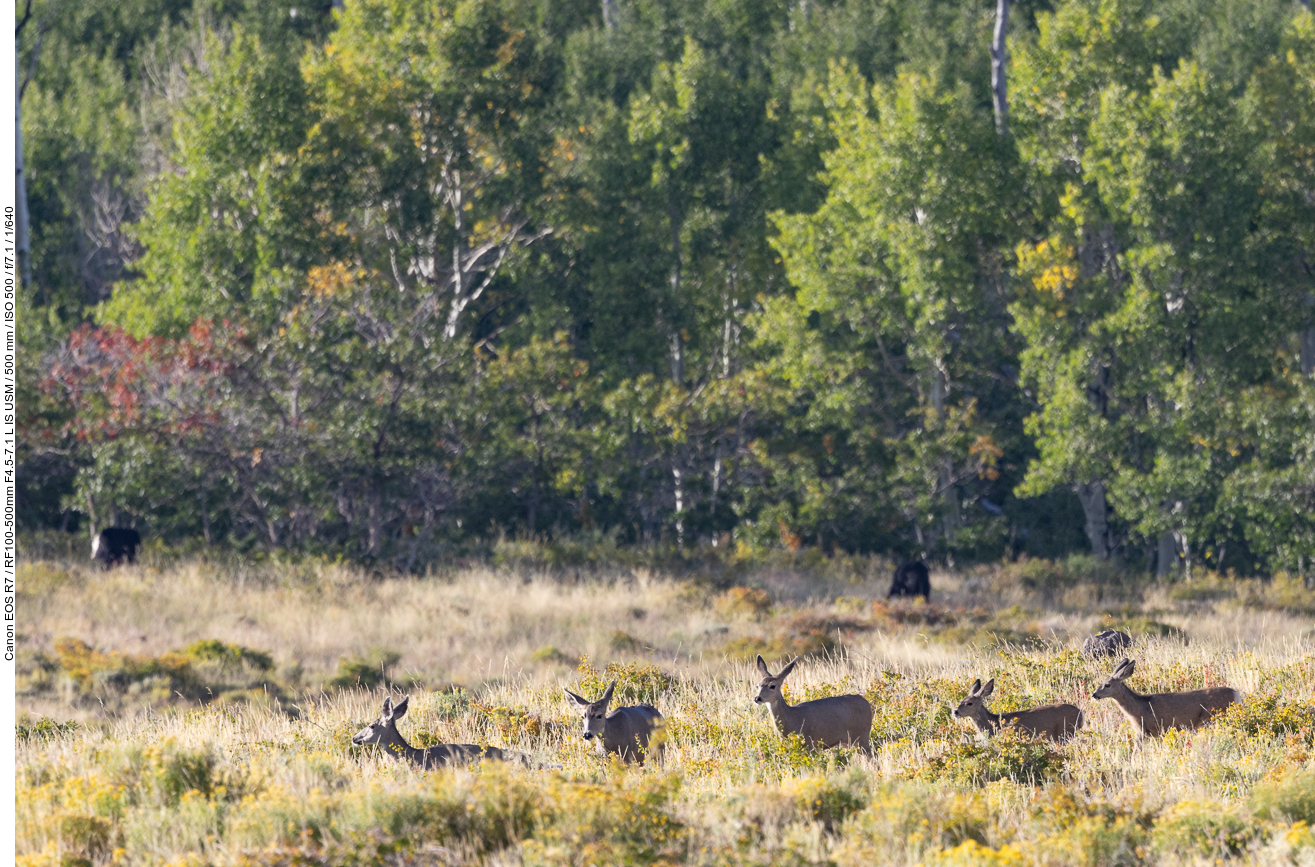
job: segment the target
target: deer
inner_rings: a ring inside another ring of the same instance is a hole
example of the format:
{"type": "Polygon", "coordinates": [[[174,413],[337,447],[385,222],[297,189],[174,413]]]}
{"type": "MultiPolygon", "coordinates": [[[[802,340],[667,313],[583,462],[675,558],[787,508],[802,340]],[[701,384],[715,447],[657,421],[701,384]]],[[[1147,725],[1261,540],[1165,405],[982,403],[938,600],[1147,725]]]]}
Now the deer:
{"type": "Polygon", "coordinates": [[[865,752],[869,752],[873,710],[869,702],[860,695],[845,695],[822,698],[790,706],[782,694],[782,685],[799,661],[797,657],[774,675],[769,670],[762,656],[758,654],[756,662],[762,677],[755,703],[766,704],[777,728],[785,738],[798,733],[810,747],[820,746],[827,748],[842,745],[856,745],[865,752]]]}
{"type": "Polygon", "coordinates": [[[593,741],[597,737],[597,749],[603,756],[616,755],[626,764],[637,763],[642,765],[649,754],[656,756],[658,763],[663,764],[665,747],[662,736],[664,719],[660,711],[648,704],[620,707],[608,715],[607,710],[613,696],[616,681],[612,681],[598,700],[592,701],[563,688],[563,692],[581,713],[583,720],[582,736],[587,741],[593,741]]]}
{"type": "Polygon", "coordinates": [[[1124,658],[1116,667],[1108,680],[1092,694],[1095,699],[1113,698],[1141,738],[1156,736],[1171,728],[1194,729],[1205,724],[1216,714],[1244,697],[1238,690],[1228,687],[1216,687],[1183,692],[1142,695],[1133,691],[1124,681],[1134,673],[1135,660],[1124,658]]]}
{"type": "Polygon", "coordinates": [[[983,685],[980,679],[975,680],[968,694],[951,713],[954,718],[970,720],[981,734],[988,735],[997,731],[1004,725],[1023,730],[1034,736],[1044,736],[1055,742],[1063,741],[1083,727],[1085,720],[1082,710],[1072,704],[1056,704],[1000,714],[993,713],[986,706],[986,700],[993,692],[995,682],[993,678],[983,685]]]}
{"type": "Polygon", "coordinates": [[[425,771],[452,764],[464,764],[482,759],[526,761],[525,757],[519,754],[494,747],[486,747],[470,744],[440,744],[421,749],[413,746],[405,740],[398,730],[396,724],[408,711],[409,695],[394,704],[391,696],[384,698],[380,717],[352,737],[352,743],[357,746],[377,745],[396,758],[409,761],[425,771]]]}

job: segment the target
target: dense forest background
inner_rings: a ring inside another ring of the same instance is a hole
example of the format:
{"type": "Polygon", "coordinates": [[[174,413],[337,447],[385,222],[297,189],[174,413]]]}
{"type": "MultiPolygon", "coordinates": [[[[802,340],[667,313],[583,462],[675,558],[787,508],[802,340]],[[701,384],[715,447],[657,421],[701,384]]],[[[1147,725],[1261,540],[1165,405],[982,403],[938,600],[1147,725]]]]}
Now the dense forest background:
{"type": "Polygon", "coordinates": [[[20,507],[25,526],[79,531],[128,522],[173,542],[337,555],[410,569],[508,537],[676,552],[798,550],[928,556],[949,563],[1085,552],[1145,569],[1307,570],[1315,541],[1315,20],[1294,0],[347,0],[342,8],[297,0],[37,0],[19,11],[21,116],[32,242],[21,320],[20,507]]]}

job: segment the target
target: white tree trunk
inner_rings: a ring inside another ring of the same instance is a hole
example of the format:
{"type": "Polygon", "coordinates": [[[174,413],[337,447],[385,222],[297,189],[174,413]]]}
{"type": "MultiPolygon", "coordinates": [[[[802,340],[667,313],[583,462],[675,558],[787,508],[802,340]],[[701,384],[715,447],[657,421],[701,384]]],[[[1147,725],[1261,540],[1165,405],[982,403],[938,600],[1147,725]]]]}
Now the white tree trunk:
{"type": "Polygon", "coordinates": [[[997,0],[996,22],[991,50],[991,86],[997,132],[1001,135],[1006,135],[1008,131],[1007,77],[1006,66],[1007,61],[1006,38],[1011,0],[997,0]]]}
{"type": "Polygon", "coordinates": [[[1087,483],[1075,485],[1075,489],[1085,516],[1085,531],[1092,547],[1093,555],[1102,560],[1107,560],[1110,555],[1107,518],[1107,503],[1103,482],[1098,479],[1087,483]]]}

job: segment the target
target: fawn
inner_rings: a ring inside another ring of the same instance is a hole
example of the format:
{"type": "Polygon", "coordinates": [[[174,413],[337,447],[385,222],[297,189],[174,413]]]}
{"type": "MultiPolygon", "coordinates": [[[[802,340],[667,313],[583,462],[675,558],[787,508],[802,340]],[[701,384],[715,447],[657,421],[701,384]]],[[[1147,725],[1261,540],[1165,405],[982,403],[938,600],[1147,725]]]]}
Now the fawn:
{"type": "Polygon", "coordinates": [[[1055,704],[1020,711],[997,714],[990,711],[985,704],[985,699],[993,693],[994,679],[989,680],[984,686],[979,679],[974,681],[967,697],[961,701],[952,714],[955,718],[971,720],[980,733],[989,734],[1004,726],[1013,726],[1035,735],[1043,735],[1053,741],[1062,741],[1084,726],[1084,713],[1073,704],[1055,704]]]}

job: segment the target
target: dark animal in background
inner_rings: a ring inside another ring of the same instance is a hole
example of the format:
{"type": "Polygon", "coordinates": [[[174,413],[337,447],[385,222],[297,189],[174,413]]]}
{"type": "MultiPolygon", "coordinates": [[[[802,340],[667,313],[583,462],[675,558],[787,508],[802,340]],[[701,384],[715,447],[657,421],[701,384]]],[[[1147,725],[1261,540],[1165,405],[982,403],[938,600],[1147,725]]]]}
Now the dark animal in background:
{"type": "Polygon", "coordinates": [[[929,571],[926,564],[920,561],[911,561],[900,566],[895,572],[889,593],[888,598],[902,597],[909,598],[920,596],[929,601],[930,591],[929,571]]]}
{"type": "Polygon", "coordinates": [[[1083,655],[1092,658],[1116,657],[1132,645],[1132,639],[1127,633],[1113,630],[1106,630],[1098,634],[1087,638],[1084,642],[1082,648],[1083,655]]]}
{"type": "Polygon", "coordinates": [[[130,564],[135,562],[137,551],[141,544],[141,538],[138,532],[132,528],[105,528],[94,538],[91,553],[91,560],[100,560],[107,569],[125,560],[130,564]]]}

